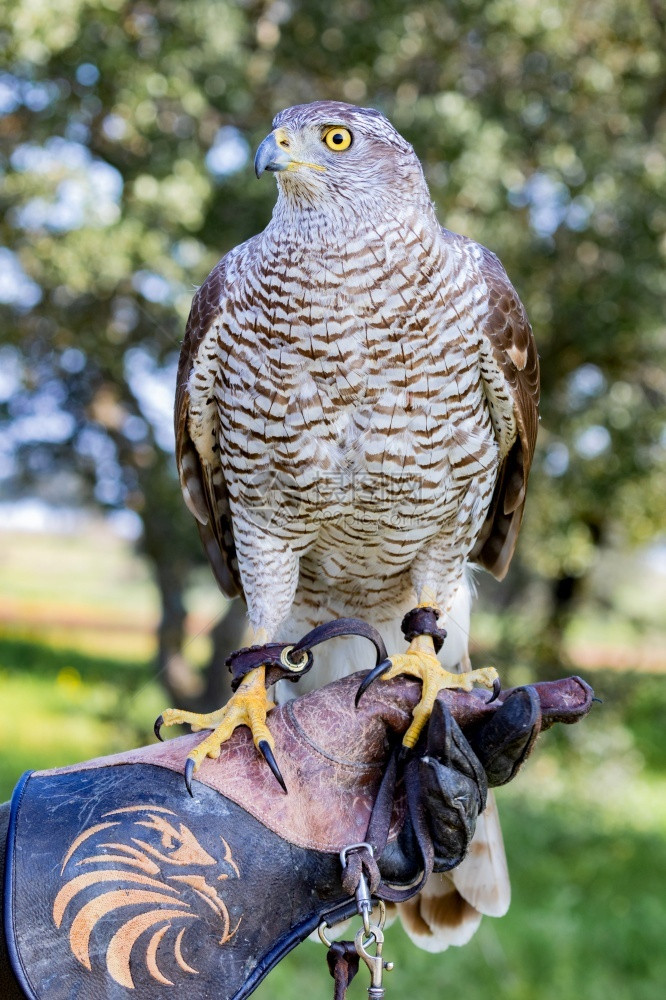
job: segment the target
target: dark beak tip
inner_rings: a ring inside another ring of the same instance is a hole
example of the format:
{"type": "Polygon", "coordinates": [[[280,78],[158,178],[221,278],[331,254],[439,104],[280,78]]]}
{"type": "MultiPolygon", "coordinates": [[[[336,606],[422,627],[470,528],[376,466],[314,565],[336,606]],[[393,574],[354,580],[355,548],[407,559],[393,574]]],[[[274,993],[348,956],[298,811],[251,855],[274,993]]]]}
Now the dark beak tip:
{"type": "Polygon", "coordinates": [[[291,159],[288,153],[278,145],[276,138],[274,133],[270,133],[261,143],[257,150],[254,161],[254,170],[258,179],[265,171],[274,172],[278,172],[287,169],[291,159]]]}

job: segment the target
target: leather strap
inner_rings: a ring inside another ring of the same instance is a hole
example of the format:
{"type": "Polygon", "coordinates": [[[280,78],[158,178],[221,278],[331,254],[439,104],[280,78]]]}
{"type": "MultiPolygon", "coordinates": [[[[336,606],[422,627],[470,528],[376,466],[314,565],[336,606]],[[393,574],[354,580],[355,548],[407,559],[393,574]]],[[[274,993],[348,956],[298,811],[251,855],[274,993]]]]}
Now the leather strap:
{"type": "Polygon", "coordinates": [[[422,874],[417,881],[408,886],[399,888],[383,881],[377,864],[386,848],[400,770],[400,762],[405,759],[397,748],[390,756],[371,814],[365,840],[371,845],[373,853],[363,846],[349,853],[342,874],[342,885],[347,893],[354,895],[362,875],[366,876],[371,894],[384,901],[397,902],[406,901],[419,892],[432,871],[434,862],[434,849],[422,800],[418,767],[419,755],[411,752],[406,759],[403,775],[409,815],[421,858],[422,874]]]}
{"type": "Polygon", "coordinates": [[[327,961],[330,973],[334,980],[334,1000],[345,1000],[347,988],[357,973],[360,960],[353,941],[336,941],[331,944],[327,953],[327,961]]]}
{"type": "Polygon", "coordinates": [[[439,653],[447,636],[446,630],[438,626],[438,619],[441,613],[436,607],[417,607],[407,612],[402,621],[401,628],[406,640],[410,642],[418,636],[425,635],[432,637],[435,653],[439,653]]]}
{"type": "Polygon", "coordinates": [[[266,666],[266,687],[270,686],[282,679],[296,681],[311,669],[314,661],[312,648],[331,639],[344,636],[360,636],[369,640],[375,647],[377,665],[387,658],[387,651],[381,635],[374,627],[357,618],[339,618],[315,627],[296,643],[272,643],[244,648],[233,653],[226,661],[232,673],[232,689],[236,690],[244,677],[252,670],[260,666],[266,666]]]}
{"type": "MultiPolygon", "coordinates": [[[[382,854],[386,846],[399,768],[400,752],[395,750],[391,755],[370,818],[365,841],[372,847],[372,852],[364,845],[347,854],[342,876],[342,886],[350,895],[354,895],[362,877],[366,877],[370,894],[386,901],[399,902],[407,900],[420,891],[433,869],[434,861],[434,849],[431,835],[428,828],[421,796],[417,756],[412,753],[407,761],[404,773],[409,813],[423,863],[423,873],[416,883],[401,889],[388,885],[382,881],[376,858],[382,854]]],[[[358,971],[359,958],[354,941],[341,941],[332,943],[327,954],[329,970],[334,980],[334,1000],[346,1000],[348,986],[358,971]]]]}
{"type": "Polygon", "coordinates": [[[404,774],[408,811],[421,857],[423,871],[417,882],[404,888],[398,888],[383,882],[379,885],[376,894],[380,899],[392,902],[402,902],[411,898],[420,891],[433,870],[434,858],[434,851],[432,839],[428,826],[421,794],[418,766],[419,760],[417,754],[410,754],[405,765],[404,774]]]}
{"type": "Polygon", "coordinates": [[[396,789],[398,782],[399,761],[401,750],[395,747],[388,760],[381,783],[374,802],[365,838],[366,842],[372,845],[376,857],[380,857],[385,849],[387,843],[396,794],[396,789]]]}

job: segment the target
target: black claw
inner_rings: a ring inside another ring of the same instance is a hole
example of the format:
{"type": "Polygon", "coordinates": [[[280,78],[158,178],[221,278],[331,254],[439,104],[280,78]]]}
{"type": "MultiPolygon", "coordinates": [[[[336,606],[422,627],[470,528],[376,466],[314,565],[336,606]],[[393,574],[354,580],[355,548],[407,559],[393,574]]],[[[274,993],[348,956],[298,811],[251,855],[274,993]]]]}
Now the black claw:
{"type": "Polygon", "coordinates": [[[499,678],[496,678],[493,682],[493,688],[491,697],[488,699],[487,704],[494,702],[499,696],[501,692],[501,682],[499,678]]]}
{"type": "Polygon", "coordinates": [[[288,794],[287,787],[268,741],[264,739],[259,741],[257,745],[259,750],[262,754],[273,774],[285,793],[288,794]]]}
{"type": "Polygon", "coordinates": [[[355,705],[357,709],[361,698],[364,693],[372,683],[390,669],[392,665],[390,659],[385,659],[372,669],[360,684],[355,697],[355,705]]]}
{"type": "Polygon", "coordinates": [[[603,704],[603,700],[595,696],[593,696],[591,700],[598,703],[603,704]]]}
{"type": "Polygon", "coordinates": [[[155,721],[153,729],[156,737],[160,742],[163,742],[163,739],[161,735],[161,728],[164,723],[163,715],[161,713],[155,721]]]}
{"type": "Polygon", "coordinates": [[[192,779],[195,768],[195,760],[188,758],[185,763],[184,778],[186,787],[189,794],[194,799],[192,788],[192,779]]]}

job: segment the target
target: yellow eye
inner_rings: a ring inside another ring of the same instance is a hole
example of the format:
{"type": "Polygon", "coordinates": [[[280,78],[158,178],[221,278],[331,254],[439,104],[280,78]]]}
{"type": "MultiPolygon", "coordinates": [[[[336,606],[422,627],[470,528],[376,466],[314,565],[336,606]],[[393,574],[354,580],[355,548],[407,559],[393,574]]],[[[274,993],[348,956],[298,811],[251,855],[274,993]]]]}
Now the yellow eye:
{"type": "Polygon", "coordinates": [[[323,136],[323,140],[329,149],[336,151],[343,151],[349,148],[352,142],[352,136],[350,131],[343,127],[332,127],[327,129],[323,136]]]}

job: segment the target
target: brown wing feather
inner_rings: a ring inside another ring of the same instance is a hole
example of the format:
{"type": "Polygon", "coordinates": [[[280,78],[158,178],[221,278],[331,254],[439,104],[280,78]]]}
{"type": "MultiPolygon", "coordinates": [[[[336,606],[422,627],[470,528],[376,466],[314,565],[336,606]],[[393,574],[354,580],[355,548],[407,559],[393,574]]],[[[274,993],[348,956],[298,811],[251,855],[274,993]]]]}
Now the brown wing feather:
{"type": "Polygon", "coordinates": [[[489,312],[481,332],[489,341],[495,359],[505,379],[513,402],[517,431],[516,440],[502,462],[490,508],[485,523],[469,558],[483,566],[500,580],[505,576],[514,552],[522,519],[528,478],[534,453],[538,428],[539,366],[536,344],[526,312],[501,263],[495,254],[483,247],[476,245],[481,254],[480,269],[488,290],[489,312]]]}
{"type": "Polygon", "coordinates": [[[226,596],[233,597],[242,592],[239,576],[228,497],[223,474],[219,465],[214,471],[202,462],[189,432],[188,423],[190,399],[188,385],[199,347],[211,325],[220,314],[225,274],[225,263],[223,259],[214,269],[194,296],[179,360],[174,413],[177,463],[182,490],[187,505],[195,517],[202,543],[219,586],[226,596]]]}

